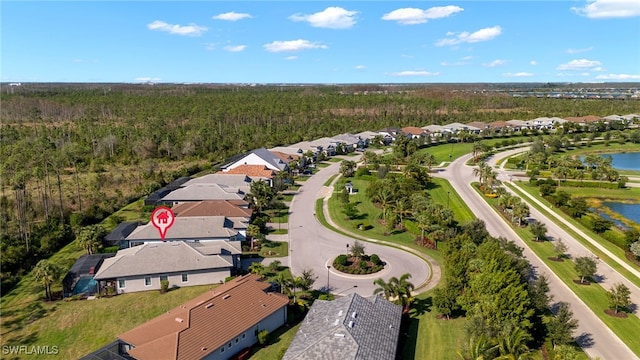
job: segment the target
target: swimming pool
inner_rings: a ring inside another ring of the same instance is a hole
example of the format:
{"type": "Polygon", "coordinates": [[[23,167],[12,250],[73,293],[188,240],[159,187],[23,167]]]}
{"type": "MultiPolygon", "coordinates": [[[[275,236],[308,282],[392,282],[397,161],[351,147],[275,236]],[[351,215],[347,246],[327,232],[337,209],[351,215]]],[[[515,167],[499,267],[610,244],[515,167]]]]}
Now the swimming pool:
{"type": "Polygon", "coordinates": [[[97,281],[91,277],[81,277],[76,284],[72,292],[73,295],[80,294],[87,294],[92,295],[97,292],[97,281]]]}

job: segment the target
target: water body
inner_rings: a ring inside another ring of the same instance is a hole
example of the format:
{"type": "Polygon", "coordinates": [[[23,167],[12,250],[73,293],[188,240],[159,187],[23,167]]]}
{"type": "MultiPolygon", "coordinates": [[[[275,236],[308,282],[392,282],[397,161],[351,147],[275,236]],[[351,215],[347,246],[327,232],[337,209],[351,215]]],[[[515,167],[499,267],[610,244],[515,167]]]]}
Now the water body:
{"type": "Polygon", "coordinates": [[[626,218],[636,223],[640,224],[640,204],[632,204],[616,202],[603,202],[602,204],[610,209],[615,212],[620,214],[626,218]]]}
{"type": "Polygon", "coordinates": [[[640,172],[640,152],[632,152],[628,153],[604,154],[599,156],[604,157],[612,157],[612,167],[616,169],[635,170],[640,172]]]}

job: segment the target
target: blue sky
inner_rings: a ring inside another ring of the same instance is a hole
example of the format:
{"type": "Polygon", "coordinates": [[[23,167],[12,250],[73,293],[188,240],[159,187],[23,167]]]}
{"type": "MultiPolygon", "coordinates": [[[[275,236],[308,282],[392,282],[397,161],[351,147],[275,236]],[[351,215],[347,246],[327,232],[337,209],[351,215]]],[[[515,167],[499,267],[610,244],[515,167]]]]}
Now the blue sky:
{"type": "Polygon", "coordinates": [[[0,80],[4,82],[55,82],[302,83],[442,83],[465,82],[640,82],[640,0],[508,1],[205,1],[184,2],[152,1],[67,2],[49,1],[42,2],[5,0],[1,2],[0,80]]]}

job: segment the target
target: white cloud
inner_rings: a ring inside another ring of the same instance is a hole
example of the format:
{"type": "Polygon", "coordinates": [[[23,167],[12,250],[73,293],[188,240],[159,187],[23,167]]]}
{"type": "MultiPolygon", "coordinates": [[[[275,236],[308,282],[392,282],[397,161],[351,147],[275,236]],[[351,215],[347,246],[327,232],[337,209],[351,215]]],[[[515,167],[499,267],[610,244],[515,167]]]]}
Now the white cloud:
{"type": "Polygon", "coordinates": [[[280,52],[297,51],[311,49],[316,49],[320,48],[322,49],[326,49],[329,47],[317,42],[311,42],[307,40],[297,39],[298,40],[282,41],[275,41],[271,43],[263,45],[266,51],[273,52],[280,52]]]}
{"type": "Polygon", "coordinates": [[[293,60],[297,60],[298,58],[298,56],[287,56],[289,57],[285,57],[284,60],[289,60],[289,61],[293,60]]]}
{"type": "Polygon", "coordinates": [[[593,47],[588,47],[586,48],[578,49],[574,49],[570,48],[565,51],[569,54],[573,54],[585,52],[593,50],[593,47]]]}
{"type": "Polygon", "coordinates": [[[441,62],[440,65],[443,66],[460,66],[467,65],[470,63],[467,61],[458,61],[454,62],[441,62]]]}
{"type": "Polygon", "coordinates": [[[358,65],[354,67],[357,70],[363,70],[367,68],[366,66],[362,65],[358,65]]]}
{"type": "Polygon", "coordinates": [[[157,20],[147,25],[148,29],[167,32],[173,34],[184,36],[199,36],[207,31],[207,27],[204,27],[193,24],[185,25],[169,24],[163,21],[157,20]]]}
{"type": "Polygon", "coordinates": [[[533,73],[523,72],[518,72],[516,73],[503,73],[502,76],[507,77],[530,77],[535,75],[533,73]]]}
{"type": "Polygon", "coordinates": [[[456,6],[448,5],[450,6],[434,7],[424,10],[416,8],[402,8],[394,10],[382,16],[382,20],[394,21],[406,25],[412,25],[425,23],[429,20],[434,19],[444,18],[464,10],[463,8],[456,6]]]}
{"type": "Polygon", "coordinates": [[[388,75],[394,76],[398,76],[402,77],[407,76],[435,76],[439,75],[439,72],[434,72],[436,73],[425,71],[400,71],[402,72],[397,72],[391,73],[388,75]]]}
{"type": "Polygon", "coordinates": [[[403,58],[409,59],[413,59],[414,57],[413,55],[403,54],[401,54],[400,57],[403,58]]]}
{"type": "Polygon", "coordinates": [[[216,44],[214,43],[205,43],[204,45],[206,50],[215,50],[216,46],[216,44]]]}
{"type": "Polygon", "coordinates": [[[436,41],[436,46],[456,45],[462,43],[474,43],[478,42],[487,41],[493,39],[501,34],[502,30],[500,26],[492,26],[494,27],[484,28],[476,31],[472,33],[466,32],[458,33],[457,35],[448,31],[447,36],[455,36],[453,37],[447,38],[436,41]]]}
{"type": "Polygon", "coordinates": [[[600,75],[596,76],[596,79],[605,80],[640,80],[640,75],[626,74],[602,74],[604,75],[600,75]]]}
{"type": "Polygon", "coordinates": [[[472,56],[467,56],[460,58],[465,61],[468,61],[472,59],[474,57],[472,56]]]}
{"type": "Polygon", "coordinates": [[[486,63],[482,64],[483,66],[488,67],[495,67],[500,66],[506,64],[506,62],[505,60],[497,59],[489,63],[486,63]]]}
{"type": "Polygon", "coordinates": [[[134,79],[136,80],[134,81],[139,82],[158,82],[162,79],[155,77],[138,77],[134,79]]]}
{"type": "Polygon", "coordinates": [[[232,21],[236,21],[248,18],[252,18],[251,14],[246,13],[226,12],[228,13],[223,13],[213,16],[212,19],[219,20],[232,21]]]}
{"type": "Polygon", "coordinates": [[[595,68],[602,70],[602,68],[599,68],[601,64],[599,61],[596,61],[584,59],[576,59],[564,64],[559,65],[556,70],[567,71],[567,70],[574,71],[578,71],[591,70],[595,68]]]}
{"type": "Polygon", "coordinates": [[[340,7],[329,7],[322,11],[312,14],[305,14],[297,13],[290,16],[289,19],[293,21],[304,21],[309,23],[313,27],[336,29],[347,29],[356,24],[356,19],[357,11],[350,11],[340,7]]]}
{"type": "Polygon", "coordinates": [[[572,7],[571,10],[578,15],[587,17],[588,18],[619,18],[640,16],[640,2],[637,0],[587,0],[585,7],[572,7]]]}
{"type": "Polygon", "coordinates": [[[538,62],[534,60],[532,60],[531,62],[530,60],[530,65],[536,66],[537,64],[538,66],[538,62]]]}
{"type": "Polygon", "coordinates": [[[224,47],[224,50],[231,52],[240,52],[246,49],[247,46],[245,45],[229,45],[224,47]]]}

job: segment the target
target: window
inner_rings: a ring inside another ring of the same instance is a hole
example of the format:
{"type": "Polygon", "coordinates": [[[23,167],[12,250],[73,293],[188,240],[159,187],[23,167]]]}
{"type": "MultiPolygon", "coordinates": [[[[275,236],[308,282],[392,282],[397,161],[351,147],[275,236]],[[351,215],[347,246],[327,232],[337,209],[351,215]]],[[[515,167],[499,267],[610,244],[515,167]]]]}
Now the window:
{"type": "Polygon", "coordinates": [[[188,282],[188,274],[186,273],[182,273],[181,276],[182,279],[180,280],[184,283],[188,282]]]}
{"type": "Polygon", "coordinates": [[[246,337],[246,333],[243,333],[242,335],[242,339],[245,339],[246,337]]]}
{"type": "Polygon", "coordinates": [[[225,347],[223,346],[220,351],[222,353],[226,352],[225,351],[225,347]]]}
{"type": "Polygon", "coordinates": [[[238,343],[239,342],[239,338],[236,338],[235,341],[235,343],[238,343]]]}
{"type": "Polygon", "coordinates": [[[232,343],[230,341],[228,344],[228,348],[231,348],[232,347],[232,343]]]}
{"type": "Polygon", "coordinates": [[[150,276],[146,276],[144,280],[145,282],[145,286],[151,286],[152,282],[151,278],[150,276]]]}
{"type": "Polygon", "coordinates": [[[168,280],[168,276],[166,275],[161,275],[160,277],[160,281],[167,280],[168,280]]]}
{"type": "Polygon", "coordinates": [[[121,289],[126,287],[126,284],[125,279],[118,279],[118,288],[122,288],[121,289]]]}

